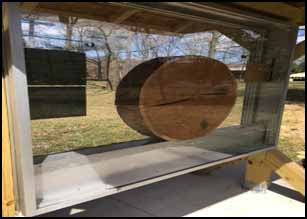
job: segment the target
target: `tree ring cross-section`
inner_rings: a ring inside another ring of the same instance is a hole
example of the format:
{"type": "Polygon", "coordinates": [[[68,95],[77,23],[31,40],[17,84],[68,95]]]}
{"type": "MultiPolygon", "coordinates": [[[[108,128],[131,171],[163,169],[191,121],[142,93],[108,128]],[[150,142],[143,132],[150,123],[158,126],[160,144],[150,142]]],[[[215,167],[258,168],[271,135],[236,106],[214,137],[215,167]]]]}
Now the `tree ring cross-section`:
{"type": "Polygon", "coordinates": [[[199,56],[179,56],[177,57],[165,57],[153,59],[140,64],[130,71],[123,79],[118,86],[115,100],[118,113],[126,124],[137,131],[145,135],[157,137],[166,140],[182,140],[205,136],[220,125],[229,114],[236,100],[236,83],[231,72],[225,64],[216,60],[210,58],[199,56]]]}

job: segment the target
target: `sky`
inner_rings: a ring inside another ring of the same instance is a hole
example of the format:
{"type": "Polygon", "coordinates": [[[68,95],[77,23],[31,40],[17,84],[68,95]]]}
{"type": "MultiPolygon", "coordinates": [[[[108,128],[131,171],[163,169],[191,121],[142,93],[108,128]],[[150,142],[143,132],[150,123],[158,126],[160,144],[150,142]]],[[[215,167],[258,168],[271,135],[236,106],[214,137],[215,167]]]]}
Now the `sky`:
{"type": "Polygon", "coordinates": [[[301,26],[299,32],[298,31],[297,43],[298,43],[305,40],[305,26],[301,26]]]}

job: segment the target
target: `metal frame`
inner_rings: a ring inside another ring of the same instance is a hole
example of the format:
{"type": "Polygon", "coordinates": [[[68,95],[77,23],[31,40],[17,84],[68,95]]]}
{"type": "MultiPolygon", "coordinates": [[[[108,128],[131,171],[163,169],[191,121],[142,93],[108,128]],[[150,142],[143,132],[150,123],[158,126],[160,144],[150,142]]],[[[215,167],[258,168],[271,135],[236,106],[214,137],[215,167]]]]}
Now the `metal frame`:
{"type": "MultiPolygon", "coordinates": [[[[18,192],[19,210],[25,215],[34,215],[84,202],[105,196],[107,194],[97,194],[93,195],[81,194],[78,200],[73,200],[62,206],[50,207],[46,209],[37,209],[35,191],[35,182],[34,178],[31,135],[30,118],[26,74],[20,22],[20,13],[17,2],[9,2],[4,5],[6,8],[5,23],[7,26],[7,33],[5,33],[6,47],[8,60],[7,65],[9,71],[9,75],[6,79],[11,120],[10,125],[12,129],[13,149],[17,180],[16,184],[18,192]]],[[[279,21],[250,14],[241,14],[236,12],[232,12],[204,3],[197,13],[204,13],[204,17],[189,14],[198,6],[193,3],[158,3],[160,4],[140,3],[109,3],[111,4],[145,9],[159,13],[171,13],[177,16],[184,16],[199,22],[203,22],[208,14],[212,15],[212,10],[218,13],[218,17],[222,20],[231,20],[230,24],[235,27],[244,27],[243,22],[248,21],[248,27],[254,29],[268,25],[270,32],[269,39],[282,39],[278,41],[278,45],[288,45],[285,51],[286,54],[294,50],[294,36],[297,31],[288,24],[279,21]],[[174,6],[182,8],[181,13],[174,11],[174,6]],[[274,36],[273,29],[279,29],[274,36]],[[189,8],[190,13],[185,8],[189,8]],[[285,33],[281,31],[288,31],[285,33]]],[[[272,146],[264,150],[270,150],[275,147],[278,136],[279,129],[285,96],[288,83],[288,67],[292,56],[285,54],[280,59],[279,65],[275,66],[274,71],[274,79],[283,84],[282,88],[277,91],[278,95],[277,105],[275,109],[277,118],[270,118],[267,124],[271,131],[268,135],[267,143],[272,146]],[[278,79],[278,75],[282,75],[282,79],[278,79]]],[[[253,102],[245,103],[242,121],[251,122],[257,121],[262,122],[263,118],[257,114],[263,110],[267,110],[268,105],[256,109],[256,112],[250,110],[256,107],[258,101],[252,96],[256,93],[266,91],[265,85],[251,85],[248,86],[245,98],[254,98],[253,102]]],[[[111,191],[109,195],[135,188],[152,183],[198,170],[221,163],[249,156],[251,154],[245,154],[227,159],[196,167],[137,183],[120,188],[115,191],[111,191]]],[[[264,59],[270,62],[276,54],[269,55],[270,46],[277,46],[268,42],[264,59]]],[[[209,19],[210,22],[217,22],[213,19],[209,19]]],[[[253,153],[263,152],[257,151],[253,153]]]]}
{"type": "Polygon", "coordinates": [[[25,215],[31,215],[36,209],[35,185],[34,176],[33,162],[32,143],[31,132],[30,115],[28,98],[27,81],[25,69],[25,64],[24,51],[22,41],[20,18],[20,12],[18,8],[18,3],[12,2],[3,4],[5,8],[4,31],[4,48],[6,55],[5,59],[6,63],[5,68],[8,74],[5,78],[8,104],[9,106],[9,114],[12,144],[12,149],[15,171],[14,175],[16,176],[15,186],[17,194],[16,194],[18,206],[18,210],[22,211],[25,215]]]}
{"type": "Polygon", "coordinates": [[[268,147],[268,148],[240,155],[225,159],[220,160],[195,167],[190,168],[165,175],[163,176],[157,177],[128,185],[116,188],[117,189],[111,189],[107,192],[100,193],[95,192],[95,194],[92,193],[88,194],[81,194],[78,198],[68,201],[64,201],[59,205],[51,205],[37,210],[31,215],[34,216],[57,210],[75,205],[100,198],[105,197],[129,190],[134,189],[154,183],[165,180],[173,178],[179,176],[197,171],[214,166],[224,163],[229,162],[240,159],[243,159],[256,154],[265,152],[273,150],[276,147],[268,147]]]}
{"type": "Polygon", "coordinates": [[[205,2],[158,2],[160,3],[152,2],[108,2],[107,4],[123,6],[138,9],[150,11],[170,16],[179,17],[187,19],[194,20],[198,22],[205,22],[213,24],[236,28],[244,28],[244,27],[255,30],[261,30],[270,26],[279,26],[282,28],[288,28],[292,25],[270,17],[261,15],[255,13],[238,11],[233,8],[230,8],[226,6],[222,6],[221,4],[205,2]]]}

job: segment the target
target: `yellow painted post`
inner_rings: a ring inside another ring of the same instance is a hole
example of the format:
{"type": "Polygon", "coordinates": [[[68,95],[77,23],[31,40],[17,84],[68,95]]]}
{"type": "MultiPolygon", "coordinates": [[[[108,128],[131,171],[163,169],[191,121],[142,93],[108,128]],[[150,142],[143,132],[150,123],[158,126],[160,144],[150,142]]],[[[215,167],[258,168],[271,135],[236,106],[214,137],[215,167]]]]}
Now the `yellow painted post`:
{"type": "Polygon", "coordinates": [[[249,189],[259,192],[263,192],[267,190],[269,183],[270,185],[271,177],[273,172],[271,168],[265,162],[266,156],[266,152],[262,152],[248,157],[246,163],[245,182],[244,186],[249,189]]]}
{"type": "Polygon", "coordinates": [[[261,153],[248,157],[246,169],[245,180],[245,186],[250,189],[258,191],[265,191],[267,188],[271,178],[272,172],[274,172],[286,181],[296,190],[305,196],[305,169],[301,166],[287,157],[287,156],[278,150],[274,149],[266,152],[261,153]]]}
{"type": "Polygon", "coordinates": [[[13,185],[13,179],[11,153],[9,132],[8,119],[8,115],[6,98],[4,80],[3,75],[2,78],[2,217],[7,217],[16,215],[15,214],[15,205],[13,185]]]}
{"type": "Polygon", "coordinates": [[[295,189],[303,195],[305,196],[305,170],[302,166],[288,158],[287,156],[278,150],[272,150],[267,153],[266,160],[265,159],[266,164],[272,168],[276,173],[286,181],[295,189]]]}

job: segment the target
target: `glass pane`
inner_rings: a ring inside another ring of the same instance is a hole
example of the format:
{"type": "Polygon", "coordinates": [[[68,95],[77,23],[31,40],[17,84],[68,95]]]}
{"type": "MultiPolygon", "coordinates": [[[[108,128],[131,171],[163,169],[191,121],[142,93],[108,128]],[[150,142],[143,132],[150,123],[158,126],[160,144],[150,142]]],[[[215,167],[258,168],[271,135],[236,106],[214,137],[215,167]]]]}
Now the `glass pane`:
{"type": "Polygon", "coordinates": [[[158,24],[145,28],[142,20],[137,19],[140,14],[131,17],[131,23],[121,24],[70,17],[64,21],[55,15],[37,14],[31,16],[25,15],[22,23],[26,58],[32,129],[33,151],[34,156],[38,204],[40,208],[55,204],[60,200],[69,200],[81,194],[106,194],[120,187],[233,156],[253,150],[263,148],[263,129],[258,127],[241,127],[242,114],[246,89],[244,78],[249,63],[259,63],[261,59],[263,36],[251,30],[224,28],[203,23],[190,24],[185,20],[185,26],[168,29],[158,24]]]}

